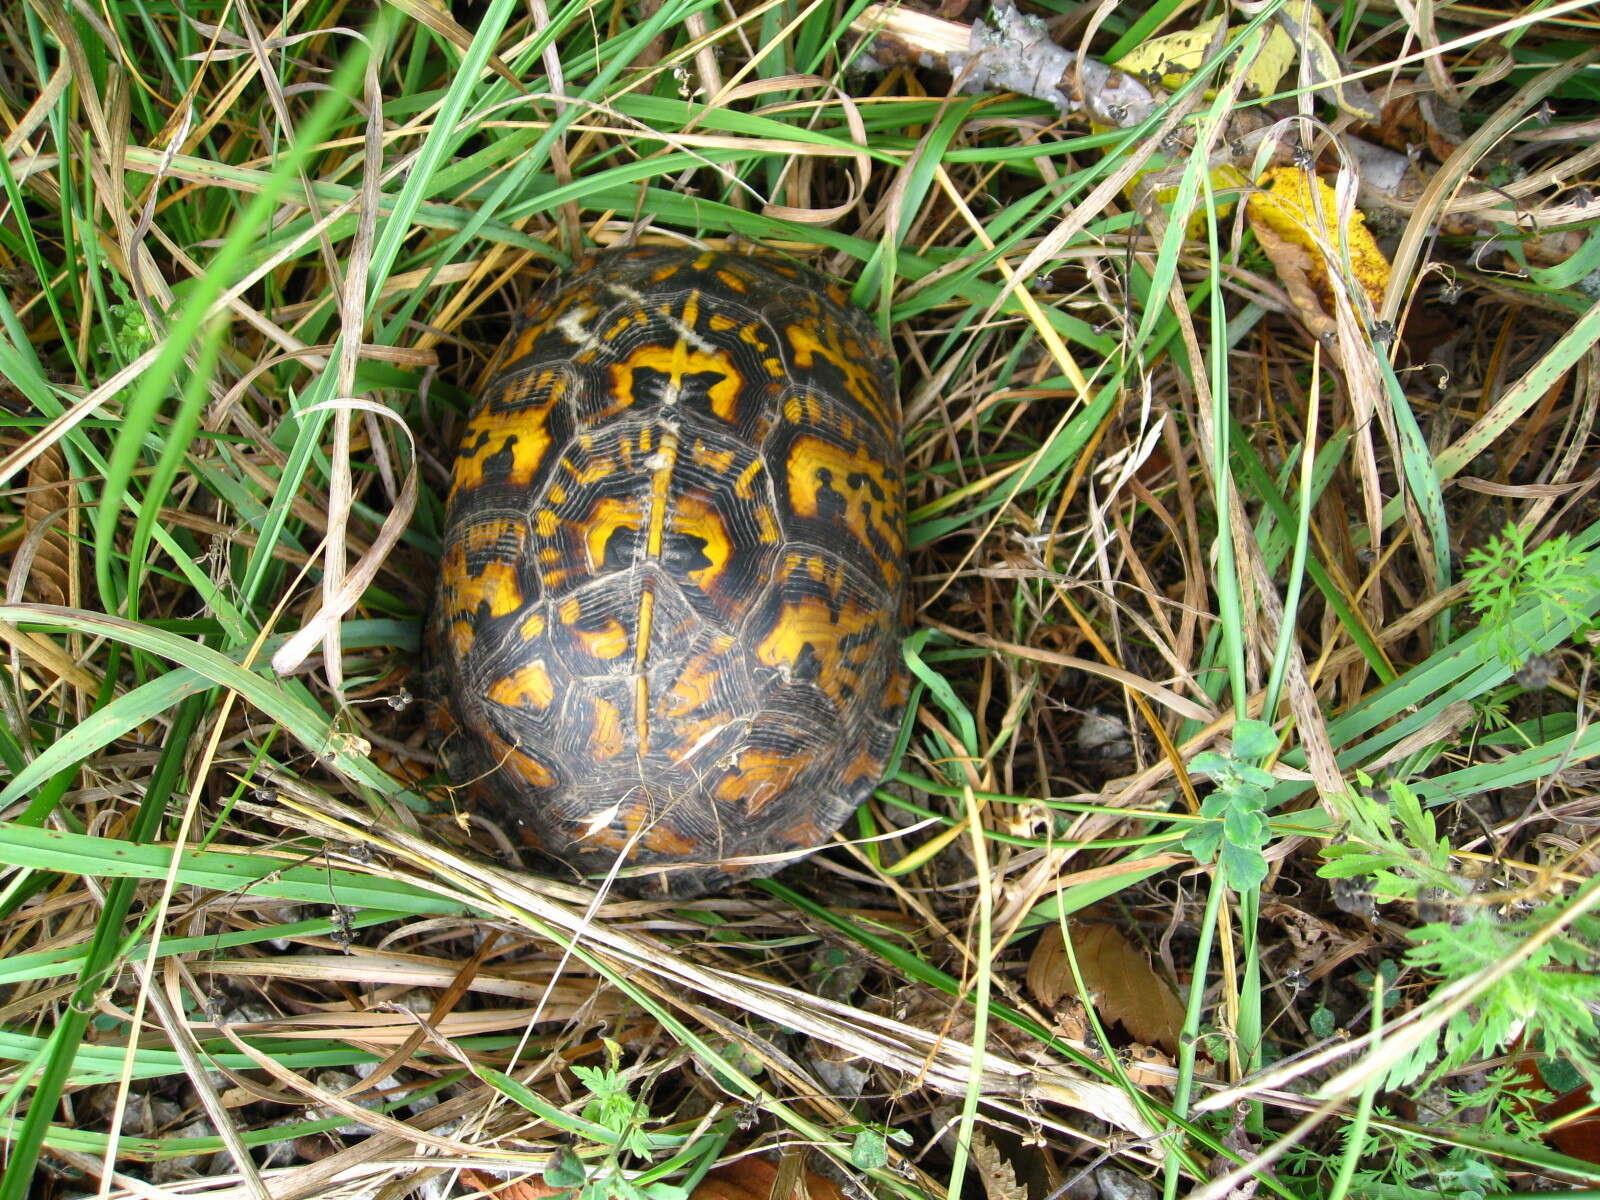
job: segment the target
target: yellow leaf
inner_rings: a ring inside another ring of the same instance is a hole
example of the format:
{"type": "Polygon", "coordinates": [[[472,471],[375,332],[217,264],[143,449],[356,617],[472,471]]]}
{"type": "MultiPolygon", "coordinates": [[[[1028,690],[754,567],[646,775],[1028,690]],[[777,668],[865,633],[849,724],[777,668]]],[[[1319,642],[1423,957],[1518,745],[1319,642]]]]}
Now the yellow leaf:
{"type": "MultiPolygon", "coordinates": [[[[1219,15],[1189,30],[1171,33],[1147,41],[1116,62],[1115,67],[1147,84],[1173,90],[1183,85],[1204,63],[1222,19],[1219,15]]],[[[1256,55],[1248,68],[1241,92],[1242,98],[1251,99],[1273,93],[1296,59],[1296,42],[1282,26],[1273,25],[1261,52],[1256,55]]],[[[1230,28],[1218,45],[1234,32],[1230,28]]]]}
{"type": "MultiPolygon", "coordinates": [[[[1312,8],[1305,23],[1287,7],[1276,13],[1262,49],[1248,65],[1240,91],[1241,99],[1250,100],[1277,92],[1297,60],[1303,58],[1310,84],[1325,92],[1343,110],[1370,122],[1379,119],[1378,106],[1357,80],[1341,81],[1346,73],[1321,14],[1312,8]]],[[[1205,62],[1223,18],[1219,15],[1189,30],[1173,32],[1146,41],[1112,65],[1148,85],[1174,90],[1188,81],[1205,62]]],[[[1217,41],[1219,45],[1235,32],[1230,29],[1217,41]]]]}
{"type": "MultiPolygon", "coordinates": [[[[1322,297],[1326,313],[1332,313],[1332,279],[1345,275],[1340,255],[1341,234],[1331,227],[1338,216],[1334,189],[1311,173],[1297,167],[1278,167],[1267,170],[1258,182],[1263,190],[1251,194],[1245,212],[1263,247],[1272,248],[1262,231],[1272,234],[1272,243],[1287,243],[1303,252],[1307,262],[1296,265],[1304,267],[1312,285],[1322,297]],[[1330,264],[1325,247],[1335,256],[1330,264]]],[[[1354,210],[1343,233],[1355,282],[1363,288],[1374,310],[1381,307],[1391,268],[1372,236],[1361,213],[1354,210]]]]}
{"type": "MultiPolygon", "coordinates": [[[[1169,209],[1177,198],[1187,163],[1180,162],[1141,171],[1134,176],[1124,188],[1125,194],[1140,208],[1149,203],[1169,209]]],[[[1210,170],[1211,187],[1216,198],[1216,210],[1219,221],[1232,212],[1238,195],[1247,187],[1248,177],[1231,165],[1221,164],[1210,170]]],[[[1202,194],[1198,199],[1202,202],[1187,216],[1186,237],[1196,240],[1205,236],[1206,224],[1202,194]]]]}
{"type": "Polygon", "coordinates": [[[1218,16],[1191,29],[1167,34],[1146,41],[1113,64],[1117,70],[1133,75],[1144,83],[1173,90],[1181,86],[1203,63],[1222,18],[1218,16]]]}
{"type": "Polygon", "coordinates": [[[1297,47],[1295,41],[1280,24],[1274,24],[1263,48],[1248,68],[1240,94],[1242,99],[1254,99],[1275,93],[1284,77],[1296,61],[1297,47]]]}
{"type": "Polygon", "coordinates": [[[1294,43],[1298,45],[1311,83],[1328,92],[1340,109],[1366,121],[1379,120],[1380,109],[1376,102],[1357,80],[1341,81],[1346,72],[1333,45],[1331,36],[1321,15],[1314,9],[1309,9],[1309,21],[1303,24],[1299,19],[1300,10],[1298,5],[1281,8],[1275,16],[1277,27],[1294,43]]]}

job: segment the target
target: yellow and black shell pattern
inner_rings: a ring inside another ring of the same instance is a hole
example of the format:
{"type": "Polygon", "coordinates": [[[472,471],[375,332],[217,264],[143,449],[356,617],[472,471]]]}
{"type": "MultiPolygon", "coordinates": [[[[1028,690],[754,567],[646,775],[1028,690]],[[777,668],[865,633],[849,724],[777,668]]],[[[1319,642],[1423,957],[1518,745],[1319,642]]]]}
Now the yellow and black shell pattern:
{"type": "Polygon", "coordinates": [[[527,843],[591,876],[617,872],[629,892],[687,897],[772,872],[827,839],[879,781],[896,738],[909,684],[899,647],[906,612],[907,556],[898,404],[889,354],[870,321],[822,277],[779,261],[680,248],[637,248],[594,254],[538,298],[468,422],[455,462],[430,642],[455,728],[444,755],[451,772],[527,843]]]}

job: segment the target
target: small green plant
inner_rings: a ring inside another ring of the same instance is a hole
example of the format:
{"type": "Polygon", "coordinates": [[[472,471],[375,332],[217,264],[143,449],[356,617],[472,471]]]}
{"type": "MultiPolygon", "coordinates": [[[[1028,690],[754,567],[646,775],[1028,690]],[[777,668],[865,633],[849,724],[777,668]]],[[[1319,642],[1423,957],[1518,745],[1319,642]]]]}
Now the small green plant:
{"type": "Polygon", "coordinates": [[[1201,803],[1201,816],[1211,819],[1190,829],[1183,837],[1182,846],[1201,863],[1218,859],[1225,883],[1239,892],[1255,888],[1266,878],[1267,866],[1264,850],[1270,838],[1266,812],[1268,791],[1276,782],[1269,772],[1244,760],[1265,757],[1276,748],[1277,739],[1270,726],[1260,720],[1242,719],[1235,726],[1233,753],[1228,755],[1209,751],[1194,756],[1189,770],[1210,776],[1216,787],[1201,803]]]}
{"type": "Polygon", "coordinates": [[[900,1145],[910,1145],[913,1137],[906,1131],[879,1126],[862,1126],[843,1127],[840,1132],[854,1135],[850,1151],[851,1164],[861,1170],[877,1170],[888,1164],[888,1143],[892,1141],[900,1145]]]}
{"type": "Polygon", "coordinates": [[[1392,781],[1379,788],[1363,773],[1358,773],[1358,786],[1346,794],[1339,806],[1346,823],[1346,840],[1330,844],[1322,850],[1326,862],[1318,872],[1322,878],[1341,879],[1371,877],[1370,893],[1381,902],[1418,898],[1424,888],[1454,896],[1464,894],[1468,885],[1451,871],[1451,854],[1448,839],[1440,836],[1432,813],[1423,808],[1416,794],[1402,782],[1392,781]]]}
{"type": "Polygon", "coordinates": [[[1600,977],[1594,970],[1600,959],[1600,918],[1587,916],[1565,919],[1566,900],[1543,905],[1520,917],[1503,917],[1486,908],[1468,908],[1465,922],[1435,922],[1411,931],[1415,944],[1405,957],[1408,963],[1441,980],[1440,988],[1513,958],[1516,966],[1480,993],[1476,1003],[1453,1016],[1435,1038],[1428,1038],[1390,1072],[1389,1086],[1399,1086],[1428,1072],[1428,1077],[1501,1052],[1530,1030],[1541,1034],[1548,1055],[1573,1064],[1592,1085],[1600,1084],[1600,1064],[1595,1058],[1596,1023],[1592,1006],[1600,1003],[1600,977]],[[1550,928],[1564,926],[1552,936],[1550,928]]]}
{"type": "Polygon", "coordinates": [[[660,1152],[682,1148],[683,1138],[648,1131],[645,1127],[652,1117],[646,1104],[632,1096],[630,1079],[621,1068],[621,1046],[609,1039],[603,1039],[608,1061],[604,1067],[571,1066],[571,1070],[590,1094],[576,1117],[504,1073],[484,1066],[476,1069],[480,1077],[499,1092],[565,1132],[579,1143],[599,1148],[588,1160],[571,1146],[563,1146],[552,1155],[544,1171],[545,1182],[573,1200],[683,1200],[681,1188],[660,1180],[638,1183],[624,1166],[624,1157],[650,1160],[660,1152]]]}
{"type": "Polygon", "coordinates": [[[1513,523],[1486,545],[1467,554],[1465,578],[1469,588],[1469,607],[1477,616],[1499,659],[1514,670],[1540,651],[1539,639],[1559,621],[1570,621],[1576,633],[1588,624],[1578,600],[1592,590],[1593,584],[1584,571],[1585,556],[1573,549],[1569,536],[1562,533],[1530,548],[1527,530],[1513,523]],[[1517,612],[1528,600],[1533,606],[1517,612]]]}
{"type": "Polygon", "coordinates": [[[583,1118],[605,1128],[616,1135],[616,1147],[620,1150],[646,1157],[654,1146],[642,1126],[650,1115],[647,1105],[631,1095],[630,1081],[619,1068],[620,1046],[606,1038],[608,1064],[604,1067],[571,1066],[572,1073],[591,1091],[591,1097],[582,1110],[583,1118]]]}
{"type": "Polygon", "coordinates": [[[119,300],[108,306],[106,326],[109,330],[109,336],[101,339],[99,347],[102,351],[112,352],[120,364],[131,362],[155,345],[155,336],[145,314],[120,276],[113,274],[108,277],[112,288],[119,300]]]}
{"type": "Polygon", "coordinates": [[[1572,900],[1563,898],[1523,913],[1503,913],[1487,903],[1466,903],[1472,885],[1451,869],[1451,847],[1412,790],[1396,780],[1375,789],[1365,775],[1340,805],[1347,822],[1347,840],[1324,847],[1323,878],[1370,878],[1370,892],[1380,901],[1414,900],[1423,915],[1445,903],[1445,919],[1427,921],[1409,933],[1414,944],[1404,959],[1447,989],[1497,964],[1515,962],[1511,970],[1482,989],[1474,1004],[1458,1012],[1390,1071],[1386,1085],[1394,1088],[1500,1052],[1528,1031],[1541,1033],[1552,1056],[1580,1063],[1587,1078],[1600,1082],[1592,1050],[1597,1027],[1589,1006],[1600,1002],[1600,977],[1593,968],[1600,959],[1600,918],[1584,914],[1566,915],[1572,900]]]}
{"type": "MultiPolygon", "coordinates": [[[[1351,1175],[1347,1196],[1382,1197],[1386,1200],[1477,1200],[1506,1190],[1505,1170],[1475,1149],[1437,1141],[1426,1132],[1409,1130],[1399,1123],[1389,1124],[1394,1115],[1376,1108],[1377,1125],[1369,1129],[1359,1152],[1362,1164],[1351,1175]]],[[[1326,1185],[1329,1154],[1298,1149],[1288,1154],[1288,1177],[1308,1187],[1326,1185]]],[[[1501,1105],[1490,1105],[1491,1111],[1498,1113],[1501,1105]]],[[[1353,1131],[1348,1126],[1344,1135],[1347,1139],[1353,1131]]]]}
{"type": "Polygon", "coordinates": [[[606,1148],[602,1164],[592,1168],[570,1148],[557,1152],[545,1174],[548,1185],[568,1189],[574,1200],[666,1200],[655,1188],[634,1183],[623,1168],[624,1154],[646,1159],[660,1146],[644,1127],[650,1116],[648,1106],[631,1094],[631,1082],[620,1066],[621,1048],[615,1041],[604,1039],[608,1063],[603,1067],[571,1066],[571,1071],[591,1094],[581,1111],[582,1120],[607,1132],[600,1139],[606,1148]]]}
{"type": "MultiPolygon", "coordinates": [[[[1346,1120],[1339,1139],[1346,1144],[1352,1135],[1364,1138],[1355,1151],[1359,1160],[1344,1194],[1349,1197],[1383,1197],[1387,1200],[1477,1200],[1509,1190],[1506,1164],[1481,1150],[1482,1139],[1492,1139],[1501,1147],[1526,1146],[1537,1159],[1543,1126],[1533,1112],[1548,1095],[1532,1088],[1512,1067],[1488,1072],[1481,1087],[1470,1092],[1441,1087],[1427,1094],[1431,1116],[1426,1128],[1395,1119],[1393,1111],[1375,1106],[1370,1124],[1359,1125],[1352,1119],[1346,1120]]],[[[1285,1176],[1307,1191],[1327,1185],[1336,1156],[1320,1145],[1295,1148],[1285,1155],[1285,1176]]]]}

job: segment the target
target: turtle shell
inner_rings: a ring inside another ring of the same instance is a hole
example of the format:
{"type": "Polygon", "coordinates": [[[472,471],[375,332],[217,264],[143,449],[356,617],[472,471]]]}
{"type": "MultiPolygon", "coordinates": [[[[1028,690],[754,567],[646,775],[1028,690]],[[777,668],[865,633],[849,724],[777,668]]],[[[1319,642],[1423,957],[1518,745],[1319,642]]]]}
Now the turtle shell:
{"type": "Polygon", "coordinates": [[[429,644],[454,728],[444,754],[452,775],[528,844],[588,875],[614,874],[632,892],[687,897],[776,870],[825,841],[878,783],[895,742],[909,683],[899,651],[908,587],[899,409],[888,351],[870,321],[821,276],[779,261],[688,249],[636,248],[595,254],[545,290],[501,352],[498,368],[467,424],[454,467],[429,644]]]}

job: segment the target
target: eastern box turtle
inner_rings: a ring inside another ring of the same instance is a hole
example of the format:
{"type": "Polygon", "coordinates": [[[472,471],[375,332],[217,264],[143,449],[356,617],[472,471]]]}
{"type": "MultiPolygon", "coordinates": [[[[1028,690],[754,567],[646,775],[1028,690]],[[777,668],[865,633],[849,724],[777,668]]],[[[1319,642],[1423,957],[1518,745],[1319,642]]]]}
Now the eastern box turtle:
{"type": "Polygon", "coordinates": [[[638,248],[595,254],[545,291],[500,354],[499,367],[467,425],[455,464],[429,645],[456,731],[445,742],[448,770],[529,844],[589,875],[624,867],[627,890],[684,897],[774,871],[827,839],[879,781],[896,737],[909,682],[899,651],[908,581],[898,401],[887,349],[867,318],[820,276],[778,261],[683,249],[638,248]]]}

